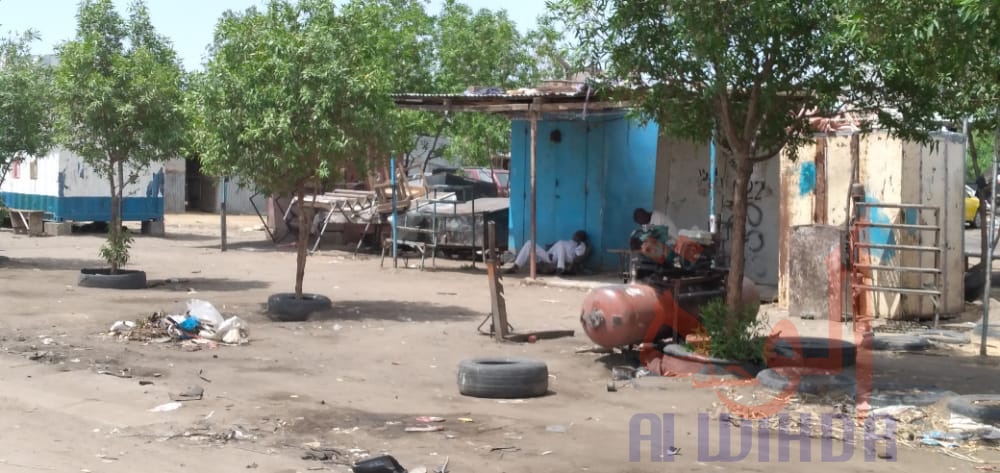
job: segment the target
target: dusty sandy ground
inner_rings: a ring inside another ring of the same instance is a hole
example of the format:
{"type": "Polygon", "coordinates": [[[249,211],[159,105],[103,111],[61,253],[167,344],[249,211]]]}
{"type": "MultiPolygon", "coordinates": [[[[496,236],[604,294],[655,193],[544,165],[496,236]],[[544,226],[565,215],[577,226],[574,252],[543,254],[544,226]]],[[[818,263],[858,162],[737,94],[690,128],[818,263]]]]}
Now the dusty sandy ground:
{"type": "MultiPolygon", "coordinates": [[[[439,260],[437,270],[380,269],[378,258],[325,249],[309,259],[305,289],[332,297],[335,310],[304,323],[275,323],[262,314],[267,295],[292,289],[295,259],[289,248],[275,248],[256,227],[256,218],[230,217],[230,251],[219,251],[216,215],[169,216],[166,238],[136,237],[132,265],[165,284],[139,291],[88,290],[75,285],[79,268],[97,266],[101,234],[30,238],[0,231],[0,255],[11,259],[0,265],[0,417],[0,471],[119,472],[349,471],[349,467],[302,458],[307,445],[337,448],[349,454],[389,452],[412,472],[422,466],[431,472],[448,458],[451,472],[657,472],[680,467],[687,471],[801,471],[799,445],[793,443],[790,463],[779,463],[777,441],[770,442],[770,462],[761,462],[756,439],[751,453],[737,464],[712,462],[698,453],[718,453],[718,427],[699,425],[699,413],[713,411],[719,399],[712,389],[694,389],[690,380],[661,378],[613,393],[606,390],[610,360],[597,354],[576,354],[578,348],[590,345],[577,320],[584,291],[520,285],[515,277],[506,280],[507,307],[515,329],[574,329],[575,337],[524,344],[498,344],[475,330],[489,311],[489,295],[484,272],[462,269],[459,263],[439,260]],[[171,344],[121,342],[105,334],[113,322],[175,309],[192,297],[210,301],[227,316],[238,315],[251,324],[249,345],[188,351],[171,344]],[[464,397],[456,391],[456,366],[462,359],[483,355],[528,356],[549,364],[551,395],[521,402],[502,402],[464,397]],[[646,446],[640,462],[629,462],[629,420],[637,413],[673,414],[672,445],[681,449],[671,465],[650,462],[646,446]],[[149,411],[192,384],[204,387],[205,397],[170,413],[149,411]],[[445,431],[406,433],[417,416],[441,416],[445,431]],[[131,379],[100,374],[128,369],[131,379]]],[[[995,366],[952,357],[914,356],[877,359],[876,375],[946,383],[957,392],[999,391],[995,366]]],[[[859,446],[849,463],[821,463],[821,442],[811,442],[811,471],[935,471],[975,471],[976,465],[929,450],[900,447],[893,460],[866,462],[859,446]]],[[[991,451],[978,456],[991,461],[991,451]]]]}

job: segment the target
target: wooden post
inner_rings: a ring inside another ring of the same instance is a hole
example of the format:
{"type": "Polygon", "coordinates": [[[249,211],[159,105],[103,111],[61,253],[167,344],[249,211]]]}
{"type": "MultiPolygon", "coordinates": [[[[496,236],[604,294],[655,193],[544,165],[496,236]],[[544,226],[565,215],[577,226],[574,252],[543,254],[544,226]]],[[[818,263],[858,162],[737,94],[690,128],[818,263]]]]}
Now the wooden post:
{"type": "Polygon", "coordinates": [[[508,325],[502,284],[497,264],[497,253],[495,231],[495,221],[489,221],[488,226],[487,244],[489,248],[486,250],[487,260],[487,270],[490,284],[493,333],[497,342],[501,342],[506,340],[508,336],[508,325]]]}
{"type": "Polygon", "coordinates": [[[537,238],[536,190],[536,163],[537,141],[537,129],[538,109],[541,104],[541,98],[534,98],[530,113],[531,140],[530,147],[530,221],[530,278],[533,280],[537,278],[537,274],[536,249],[538,245],[537,238]]]}
{"type": "Polygon", "coordinates": [[[221,251],[223,252],[227,251],[227,201],[229,177],[227,176],[223,178],[221,194],[222,195],[220,207],[221,245],[221,251]]]}

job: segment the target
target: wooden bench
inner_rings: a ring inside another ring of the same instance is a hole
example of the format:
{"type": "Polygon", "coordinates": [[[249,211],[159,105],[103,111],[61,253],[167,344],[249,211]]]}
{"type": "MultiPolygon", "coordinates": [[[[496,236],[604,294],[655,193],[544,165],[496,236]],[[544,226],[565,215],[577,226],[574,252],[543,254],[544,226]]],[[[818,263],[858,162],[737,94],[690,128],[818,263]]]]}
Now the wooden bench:
{"type": "Polygon", "coordinates": [[[12,226],[15,233],[24,234],[31,236],[39,236],[44,234],[44,218],[45,212],[36,210],[12,209],[5,209],[10,213],[12,226]]]}

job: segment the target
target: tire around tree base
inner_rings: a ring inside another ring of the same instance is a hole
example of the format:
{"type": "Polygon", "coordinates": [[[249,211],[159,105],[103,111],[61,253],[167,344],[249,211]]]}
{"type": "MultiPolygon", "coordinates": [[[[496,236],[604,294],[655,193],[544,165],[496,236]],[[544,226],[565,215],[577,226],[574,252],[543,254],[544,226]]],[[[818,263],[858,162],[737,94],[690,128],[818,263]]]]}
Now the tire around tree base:
{"type": "Polygon", "coordinates": [[[458,367],[457,382],[460,394],[471,397],[501,399],[519,399],[539,397],[548,393],[548,368],[544,362],[535,360],[518,358],[475,358],[461,361],[458,367]]]}
{"type": "Polygon", "coordinates": [[[908,386],[892,383],[873,386],[868,401],[872,408],[880,408],[898,405],[906,405],[922,407],[933,405],[944,399],[958,396],[958,394],[945,389],[934,387],[922,387],[908,386]]]}
{"type": "Polygon", "coordinates": [[[269,316],[272,320],[284,322],[290,322],[305,321],[313,313],[329,310],[332,306],[331,300],[325,296],[314,294],[303,294],[298,297],[293,293],[280,293],[269,296],[267,306],[269,316]]]}
{"type": "Polygon", "coordinates": [[[766,388],[780,392],[793,388],[796,392],[806,394],[819,395],[836,392],[854,393],[856,384],[855,380],[847,375],[833,371],[814,368],[792,367],[781,367],[763,370],[757,376],[757,380],[766,388]]]}
{"type": "Polygon", "coordinates": [[[1000,395],[984,394],[966,395],[950,398],[947,403],[949,410],[954,413],[967,417],[980,422],[995,425],[1000,424],[1000,395]]]}
{"type": "Polygon", "coordinates": [[[748,361],[721,359],[709,356],[704,356],[688,350],[686,346],[679,344],[668,344],[662,349],[665,355],[686,361],[701,364],[702,368],[697,373],[701,374],[719,376],[733,376],[744,379],[752,379],[757,376],[760,371],[764,369],[763,364],[748,361]]]}
{"type": "Polygon", "coordinates": [[[147,285],[146,272],[137,270],[121,270],[116,274],[112,274],[110,269],[106,268],[85,268],[80,270],[78,282],[78,286],[90,288],[117,289],[129,290],[140,289],[145,289],[147,285]]]}
{"type": "Polygon", "coordinates": [[[894,335],[884,336],[876,335],[873,340],[872,349],[876,351],[896,351],[911,352],[924,351],[929,349],[933,346],[928,338],[912,335],[894,335]]]}
{"type": "Polygon", "coordinates": [[[798,366],[833,370],[837,370],[856,365],[857,355],[857,346],[849,341],[818,337],[788,337],[775,339],[773,347],[773,356],[768,357],[767,364],[769,368],[798,366]]]}

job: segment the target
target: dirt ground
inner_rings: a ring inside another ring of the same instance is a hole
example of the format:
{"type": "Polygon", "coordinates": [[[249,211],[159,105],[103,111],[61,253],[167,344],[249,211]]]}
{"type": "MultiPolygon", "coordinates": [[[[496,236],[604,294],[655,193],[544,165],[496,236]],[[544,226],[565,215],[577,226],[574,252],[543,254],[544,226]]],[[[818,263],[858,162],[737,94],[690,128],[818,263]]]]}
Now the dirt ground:
{"type": "MultiPolygon", "coordinates": [[[[650,462],[648,445],[643,447],[641,461],[630,462],[629,422],[635,414],[673,415],[673,428],[664,442],[681,450],[671,461],[687,471],[801,471],[800,445],[792,444],[790,463],[779,462],[777,442],[770,442],[770,462],[762,462],[756,439],[751,454],[734,465],[709,461],[704,455],[718,453],[718,424],[699,425],[699,413],[717,410],[719,396],[711,389],[695,389],[689,379],[660,378],[609,393],[606,386],[613,357],[575,352],[590,345],[577,320],[584,291],[518,284],[519,278],[505,279],[509,318],[516,330],[573,329],[575,337],[521,344],[499,344],[476,332],[490,308],[484,270],[462,269],[463,263],[439,260],[436,269],[379,269],[379,257],[325,249],[308,259],[305,289],[334,299],[334,310],[303,323],[274,323],[262,314],[267,295],[293,289],[295,261],[291,248],[271,246],[255,217],[229,217],[229,252],[220,252],[217,215],[169,215],[166,238],[136,236],[131,266],[145,271],[157,287],[133,291],[87,289],[76,286],[79,268],[101,266],[97,253],[104,236],[92,234],[31,238],[0,230],[0,288],[0,417],[0,471],[117,472],[350,471],[350,467],[303,457],[310,447],[337,448],[350,459],[389,452],[413,473],[423,467],[431,472],[447,460],[451,472],[658,472],[675,466],[650,462]],[[250,344],[189,351],[172,344],[123,342],[106,335],[111,324],[181,307],[190,297],[210,301],[226,316],[238,315],[250,323],[250,344]],[[517,403],[462,397],[456,388],[456,367],[462,359],[484,355],[525,356],[544,360],[549,365],[551,395],[517,403]],[[194,384],[204,388],[205,398],[169,412],[150,412],[194,384]],[[443,432],[404,432],[420,416],[443,416],[443,432]],[[107,375],[125,370],[131,378],[107,375]]],[[[877,358],[875,375],[942,384],[957,392],[1000,392],[995,361],[975,363],[972,357],[914,355],[877,358]]],[[[893,458],[867,462],[859,447],[847,466],[852,471],[904,472],[918,465],[929,471],[975,471],[976,464],[929,450],[900,447],[893,458]]],[[[811,441],[811,472],[840,471],[844,463],[821,463],[821,442],[811,441]]],[[[976,455],[988,461],[1000,461],[992,450],[976,455]]]]}

